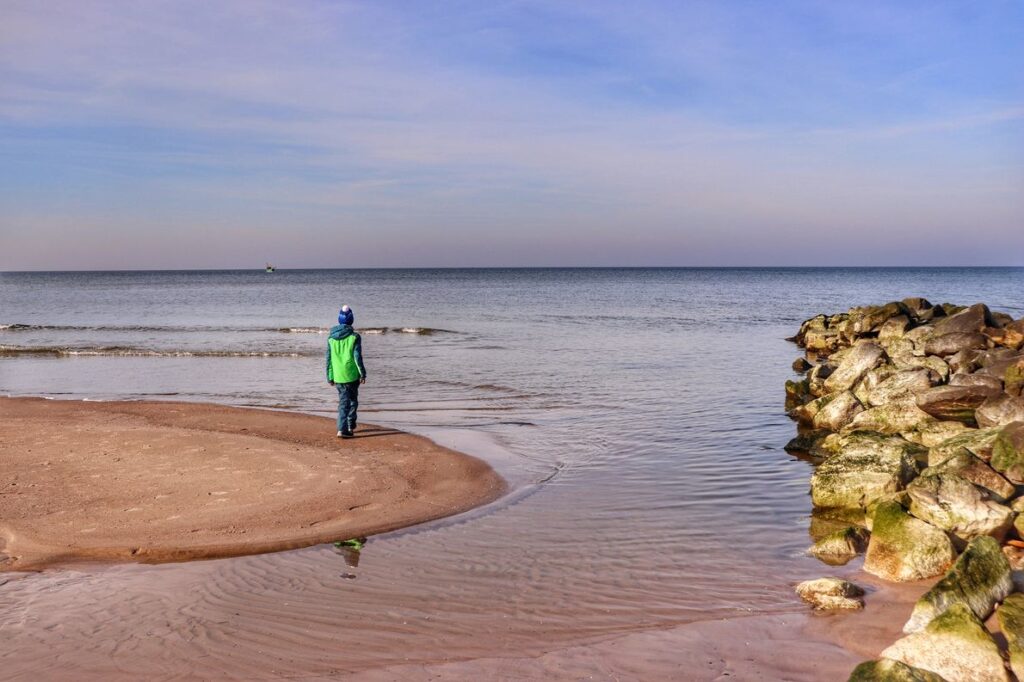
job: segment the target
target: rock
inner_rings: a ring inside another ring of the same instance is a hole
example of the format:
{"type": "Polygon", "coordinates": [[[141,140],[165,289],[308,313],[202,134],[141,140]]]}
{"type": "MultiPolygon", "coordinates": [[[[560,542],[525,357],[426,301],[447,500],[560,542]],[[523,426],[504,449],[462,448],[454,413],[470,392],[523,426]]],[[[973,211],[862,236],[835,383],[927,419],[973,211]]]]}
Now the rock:
{"type": "Polygon", "coordinates": [[[1000,472],[1010,481],[1016,484],[1024,484],[1024,422],[1014,422],[997,430],[992,445],[992,453],[990,463],[993,469],[1000,472]]]}
{"type": "Polygon", "coordinates": [[[825,407],[836,398],[838,394],[830,394],[812,400],[802,405],[800,405],[790,410],[789,416],[805,426],[813,426],[815,418],[819,411],[825,407]]]}
{"type": "Polygon", "coordinates": [[[924,348],[926,355],[935,355],[940,357],[951,356],[965,350],[974,350],[987,348],[989,338],[982,334],[974,332],[970,333],[955,332],[938,336],[933,336],[925,342],[924,348]]]}
{"type": "Polygon", "coordinates": [[[832,532],[815,542],[809,550],[809,553],[825,563],[832,565],[844,565],[866,549],[869,535],[865,529],[855,526],[849,526],[844,529],[832,532]]]}
{"type": "Polygon", "coordinates": [[[928,422],[935,422],[934,418],[917,407],[912,397],[907,396],[904,400],[893,402],[856,413],[845,427],[846,431],[865,430],[888,434],[899,434],[911,431],[928,422]]]}
{"type": "Polygon", "coordinates": [[[879,328],[878,341],[881,345],[886,346],[894,341],[901,339],[910,327],[910,318],[906,315],[897,315],[885,321],[879,328]]]}
{"type": "Polygon", "coordinates": [[[866,661],[855,667],[847,682],[947,682],[943,677],[932,672],[910,666],[902,662],[883,658],[876,661],[866,661]]]}
{"type": "Polygon", "coordinates": [[[837,431],[848,423],[859,413],[863,411],[863,407],[850,391],[844,391],[837,395],[816,413],[812,421],[814,428],[837,431]]]}
{"type": "Polygon", "coordinates": [[[919,393],[916,399],[917,406],[923,411],[940,420],[955,420],[970,424],[975,423],[975,410],[989,397],[996,394],[992,389],[981,386],[947,386],[933,387],[919,393]]]}
{"type": "Polygon", "coordinates": [[[923,311],[927,311],[933,308],[933,304],[923,297],[908,297],[901,301],[911,313],[915,317],[923,311]]]}
{"type": "Polygon", "coordinates": [[[975,410],[975,418],[979,427],[984,428],[1002,426],[1017,421],[1024,421],[1024,397],[1012,396],[1004,393],[988,398],[975,410]]]}
{"type": "Polygon", "coordinates": [[[962,450],[966,450],[977,457],[987,462],[991,460],[995,441],[1000,429],[967,429],[962,434],[954,436],[929,449],[928,460],[928,465],[931,466],[942,463],[962,450]]]}
{"type": "Polygon", "coordinates": [[[1013,350],[1017,350],[1024,346],[1024,334],[1011,326],[1005,326],[1002,329],[989,327],[985,328],[982,332],[985,336],[989,338],[993,343],[1013,350]]]}
{"type": "Polygon", "coordinates": [[[910,309],[901,302],[890,302],[881,306],[868,306],[851,308],[847,313],[849,325],[847,333],[851,339],[875,331],[879,331],[884,324],[893,317],[901,316],[908,317],[911,313],[910,309]]]}
{"type": "Polygon", "coordinates": [[[929,448],[940,444],[955,436],[960,435],[967,431],[973,431],[969,427],[961,422],[940,421],[934,420],[920,424],[911,432],[907,432],[903,434],[906,439],[929,448]]]}
{"type": "Polygon", "coordinates": [[[915,348],[922,349],[926,340],[932,333],[932,328],[928,326],[920,326],[905,332],[902,338],[903,339],[913,344],[915,348]]]}
{"type": "Polygon", "coordinates": [[[928,389],[938,382],[938,376],[926,368],[907,370],[896,370],[870,388],[866,388],[862,402],[866,402],[869,406],[874,407],[884,405],[911,396],[928,389]]]}
{"type": "Polygon", "coordinates": [[[786,444],[784,448],[788,453],[811,454],[817,444],[829,434],[827,430],[813,429],[809,430],[805,429],[798,429],[797,435],[786,444]]]}
{"type": "Polygon", "coordinates": [[[1009,595],[996,612],[997,619],[1000,628],[1007,642],[1008,648],[1010,668],[1019,680],[1024,680],[1024,594],[1017,593],[1009,595]]]}
{"type": "Polygon", "coordinates": [[[930,468],[906,487],[910,500],[909,510],[912,515],[936,527],[949,532],[964,543],[979,536],[992,536],[1001,540],[1012,525],[1014,513],[1007,507],[985,498],[978,488],[958,474],[934,472],[930,468]]]}
{"type": "Polygon", "coordinates": [[[881,657],[900,661],[908,665],[936,673],[949,682],[1010,682],[997,645],[969,608],[962,604],[955,604],[930,623],[921,631],[905,636],[881,652],[881,657]]]}
{"type": "Polygon", "coordinates": [[[940,421],[934,420],[920,424],[911,432],[907,432],[903,434],[906,439],[930,448],[972,429],[961,422],[940,421]]]}
{"type": "Polygon", "coordinates": [[[977,361],[978,351],[972,350],[962,350],[944,359],[954,373],[969,373],[981,366],[977,361]]]}
{"type": "MultiPolygon", "coordinates": [[[[925,473],[955,473],[976,486],[985,490],[990,497],[1001,503],[1011,499],[1016,495],[1016,487],[988,465],[967,450],[962,448],[957,453],[941,463],[928,468],[925,473]]],[[[1016,512],[1020,510],[1011,509],[1016,512]]]]}
{"type": "Polygon", "coordinates": [[[812,503],[818,508],[866,509],[871,503],[889,493],[900,490],[917,475],[918,466],[915,457],[923,453],[923,448],[898,437],[892,437],[870,432],[855,432],[836,439],[829,444],[826,438],[821,448],[830,447],[835,453],[818,466],[811,478],[812,503]]]}
{"type": "Polygon", "coordinates": [[[812,368],[812,365],[805,358],[801,357],[793,361],[792,367],[793,370],[798,373],[803,373],[812,368]]]}
{"type": "Polygon", "coordinates": [[[903,628],[905,633],[918,632],[955,604],[961,604],[969,608],[975,617],[983,621],[991,614],[996,604],[1002,601],[1012,590],[1011,567],[998,542],[993,537],[983,536],[971,541],[946,575],[917,601],[910,618],[903,628]]]}
{"type": "Polygon", "coordinates": [[[1001,548],[1005,557],[1006,556],[1011,568],[1011,577],[1014,587],[1014,592],[1024,592],[1024,549],[1014,546],[1006,545],[1001,548]]]}
{"type": "Polygon", "coordinates": [[[933,328],[933,337],[954,333],[978,333],[987,326],[997,326],[986,305],[978,303],[936,322],[933,328]]]}
{"type": "Polygon", "coordinates": [[[835,610],[839,609],[856,610],[863,608],[863,589],[848,581],[833,577],[826,577],[813,580],[805,581],[797,585],[795,590],[802,600],[808,603],[816,610],[835,610]]]}
{"type": "Polygon", "coordinates": [[[850,390],[858,380],[869,370],[881,363],[885,359],[885,354],[881,347],[873,343],[860,343],[850,348],[850,353],[845,356],[836,369],[825,381],[825,388],[831,392],[850,390]]]}
{"type": "Polygon", "coordinates": [[[951,541],[944,532],[910,515],[897,502],[883,501],[876,506],[872,519],[872,531],[863,568],[868,572],[887,580],[901,582],[928,578],[939,575],[946,571],[953,562],[955,554],[951,541]]]}
{"type": "Polygon", "coordinates": [[[891,356],[892,363],[897,369],[904,370],[918,368],[926,368],[932,370],[939,377],[940,381],[944,382],[948,381],[950,374],[950,366],[940,358],[936,356],[928,355],[921,356],[912,354],[900,354],[891,356]]]}
{"type": "Polygon", "coordinates": [[[1006,368],[1003,374],[1004,389],[1008,394],[1016,396],[1024,395],[1024,360],[1018,360],[1006,368]]]}
{"type": "Polygon", "coordinates": [[[965,374],[958,373],[951,375],[949,381],[949,385],[954,386],[981,386],[989,388],[997,392],[1003,391],[1003,382],[1001,378],[983,374],[965,374]]]}
{"type": "MultiPolygon", "coordinates": [[[[988,375],[1003,380],[1005,391],[1014,395],[1019,395],[1019,385],[1014,379],[1024,365],[1024,354],[1008,352],[995,357],[983,357],[981,366],[974,374],[988,375]],[[1017,386],[1017,394],[1012,390],[1012,386],[1017,386]]],[[[997,349],[1002,352],[1007,349],[997,349]]]]}

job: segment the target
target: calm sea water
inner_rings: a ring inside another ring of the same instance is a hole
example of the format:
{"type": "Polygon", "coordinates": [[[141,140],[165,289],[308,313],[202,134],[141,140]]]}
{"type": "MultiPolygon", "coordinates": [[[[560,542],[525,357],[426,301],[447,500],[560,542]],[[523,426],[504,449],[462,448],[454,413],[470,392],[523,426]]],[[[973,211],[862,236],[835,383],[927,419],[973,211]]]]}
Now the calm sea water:
{"type": "MultiPolygon", "coordinates": [[[[785,340],[807,316],[911,296],[961,303],[983,302],[1017,317],[1024,315],[1024,269],[620,269],[360,270],[249,272],[0,273],[0,394],[70,398],[195,400],[331,414],[337,396],[324,380],[324,334],[344,302],[354,309],[370,377],[361,396],[363,419],[430,435],[493,459],[516,489],[507,500],[463,519],[370,541],[354,580],[338,580],[338,558],[323,548],[210,563],[221,582],[235,573],[264,576],[260,593],[291,595],[268,624],[314,612],[326,598],[358,650],[349,661],[369,665],[420,657],[441,646],[451,657],[483,655],[480,633],[501,633],[504,652],[632,629],[742,613],[796,610],[791,583],[821,573],[822,567],[801,554],[808,544],[808,466],[781,449],[795,429],[783,412],[783,385],[798,350],[785,340]],[[286,567],[293,580],[286,589],[267,577],[286,567]],[[432,620],[430,631],[417,626],[418,617],[432,620]]],[[[243,608],[203,596],[196,587],[194,609],[243,608]]],[[[171,576],[182,567],[133,567],[171,576]]],[[[90,574],[90,589],[102,591],[103,579],[90,574]]],[[[98,635],[117,640],[119,623],[98,635]]]]}

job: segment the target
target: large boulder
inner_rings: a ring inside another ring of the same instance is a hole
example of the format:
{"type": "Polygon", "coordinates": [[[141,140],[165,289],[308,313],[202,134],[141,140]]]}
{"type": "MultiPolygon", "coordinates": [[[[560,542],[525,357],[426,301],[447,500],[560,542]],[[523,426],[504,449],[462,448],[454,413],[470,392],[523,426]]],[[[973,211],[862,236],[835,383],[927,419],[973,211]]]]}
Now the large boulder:
{"type": "Polygon", "coordinates": [[[938,382],[938,376],[926,368],[919,368],[908,370],[898,370],[893,372],[873,386],[864,388],[862,401],[873,407],[884,405],[898,400],[902,400],[928,389],[938,382]]]}
{"type": "Polygon", "coordinates": [[[1012,323],[1000,329],[988,327],[981,332],[990,339],[994,344],[1008,348],[1012,350],[1017,350],[1024,346],[1024,333],[1012,326],[1017,323],[1012,323]]]}
{"type": "Polygon", "coordinates": [[[955,420],[970,424],[975,423],[975,410],[988,398],[997,394],[992,389],[982,386],[946,386],[932,387],[918,394],[916,400],[917,406],[926,413],[940,420],[955,420]]]}
{"type": "Polygon", "coordinates": [[[1024,421],[1024,397],[1012,396],[1004,393],[988,398],[975,410],[975,418],[979,427],[984,428],[1002,426],[1017,421],[1024,421]]]}
{"type": "Polygon", "coordinates": [[[961,542],[966,542],[979,536],[992,536],[1001,540],[1013,524],[1014,514],[1011,509],[986,498],[978,488],[958,474],[934,472],[929,468],[906,487],[910,502],[909,511],[913,516],[950,533],[961,542]]]}
{"type": "Polygon", "coordinates": [[[808,551],[822,562],[831,565],[844,565],[866,549],[869,537],[868,532],[864,529],[857,526],[848,526],[842,529],[831,532],[817,540],[808,551]]]}
{"type": "Polygon", "coordinates": [[[845,391],[851,389],[866,372],[881,363],[885,357],[885,353],[881,347],[872,342],[859,343],[851,348],[834,372],[825,381],[825,388],[831,392],[845,391]]]}
{"type": "Polygon", "coordinates": [[[971,306],[957,313],[944,318],[935,323],[933,329],[933,336],[939,336],[952,333],[980,333],[986,326],[999,327],[986,305],[980,303],[971,306]]]}
{"type": "Polygon", "coordinates": [[[909,666],[903,662],[883,658],[875,661],[866,661],[855,667],[847,682],[947,682],[944,678],[937,674],[922,669],[909,666]]]}
{"type": "Polygon", "coordinates": [[[987,464],[966,449],[961,448],[958,452],[942,462],[926,469],[925,474],[956,474],[980,488],[991,498],[998,502],[1003,503],[1016,496],[1016,487],[987,464]]]}
{"type": "Polygon", "coordinates": [[[1014,422],[997,430],[992,446],[992,451],[990,463],[993,469],[1000,472],[1010,481],[1017,484],[1024,484],[1024,422],[1014,422]]]}
{"type": "Polygon", "coordinates": [[[903,435],[906,439],[929,448],[936,446],[952,438],[972,429],[961,422],[942,421],[932,420],[920,424],[911,432],[905,432],[903,435]]]}
{"type": "Polygon", "coordinates": [[[801,405],[796,406],[789,411],[789,416],[804,426],[813,426],[814,419],[818,412],[834,400],[838,394],[829,394],[809,401],[801,405]]]}
{"type": "Polygon", "coordinates": [[[833,577],[827,577],[805,581],[796,586],[795,590],[802,600],[809,604],[816,610],[858,610],[864,607],[863,600],[864,590],[858,586],[848,581],[833,577]]]}
{"type": "Polygon", "coordinates": [[[978,351],[972,350],[962,350],[946,358],[946,362],[954,373],[969,373],[981,366],[977,361],[978,351]]]}
{"type": "Polygon", "coordinates": [[[903,628],[906,633],[918,632],[955,604],[962,604],[968,607],[978,619],[984,621],[992,612],[996,605],[1008,596],[1013,589],[1010,564],[994,537],[982,536],[971,541],[946,575],[940,580],[917,601],[910,618],[903,628]]]}
{"type": "Polygon", "coordinates": [[[949,383],[950,386],[980,386],[987,387],[996,392],[1003,392],[1003,382],[1001,378],[985,374],[970,374],[956,373],[950,376],[949,383]]]}
{"type": "Polygon", "coordinates": [[[814,428],[837,431],[847,424],[859,413],[863,411],[863,407],[850,391],[843,391],[837,395],[816,413],[812,421],[814,428]]]}
{"type": "Polygon", "coordinates": [[[910,318],[906,315],[898,315],[887,320],[879,327],[878,336],[878,342],[884,346],[888,346],[893,342],[901,339],[910,328],[910,318]]]}
{"type": "Polygon", "coordinates": [[[901,490],[918,474],[916,457],[923,453],[924,449],[903,439],[870,432],[855,432],[826,441],[822,447],[836,452],[818,466],[811,478],[811,494],[814,507],[826,509],[866,509],[875,501],[890,493],[901,490]]]}
{"type": "Polygon", "coordinates": [[[953,563],[955,552],[952,544],[946,533],[910,515],[895,501],[886,500],[878,503],[873,513],[872,530],[863,568],[868,572],[887,580],[899,582],[924,579],[940,575],[953,563]]]}
{"type": "Polygon", "coordinates": [[[863,430],[889,434],[901,434],[913,431],[924,424],[936,421],[933,417],[918,408],[913,399],[909,397],[856,413],[845,427],[847,431],[863,430]]]}
{"type": "Polygon", "coordinates": [[[937,336],[933,336],[925,342],[924,348],[926,355],[933,355],[941,357],[952,356],[962,351],[984,349],[988,344],[988,337],[982,334],[974,332],[955,332],[937,336]]]}
{"type": "Polygon", "coordinates": [[[881,657],[900,661],[908,665],[936,673],[949,682],[1010,682],[997,645],[971,610],[963,604],[955,604],[931,622],[921,631],[905,636],[881,652],[881,657]]]}
{"type": "Polygon", "coordinates": [[[1016,593],[1008,596],[999,607],[996,613],[998,623],[1008,645],[1009,660],[1011,669],[1019,680],[1024,680],[1024,594],[1016,593]]]}
{"type": "Polygon", "coordinates": [[[963,450],[967,451],[986,462],[991,459],[995,440],[999,433],[999,429],[968,429],[963,432],[939,443],[929,449],[928,460],[929,467],[941,463],[963,450]]]}

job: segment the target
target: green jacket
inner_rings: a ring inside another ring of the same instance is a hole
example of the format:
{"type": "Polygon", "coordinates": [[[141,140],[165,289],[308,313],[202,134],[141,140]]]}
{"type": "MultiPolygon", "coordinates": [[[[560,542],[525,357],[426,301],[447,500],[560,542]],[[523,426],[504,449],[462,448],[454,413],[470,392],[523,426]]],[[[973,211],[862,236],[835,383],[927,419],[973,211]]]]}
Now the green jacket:
{"type": "Polygon", "coordinates": [[[367,377],[362,358],[360,335],[354,331],[350,325],[337,325],[331,329],[327,344],[326,361],[326,367],[327,381],[335,383],[350,383],[367,377]]]}

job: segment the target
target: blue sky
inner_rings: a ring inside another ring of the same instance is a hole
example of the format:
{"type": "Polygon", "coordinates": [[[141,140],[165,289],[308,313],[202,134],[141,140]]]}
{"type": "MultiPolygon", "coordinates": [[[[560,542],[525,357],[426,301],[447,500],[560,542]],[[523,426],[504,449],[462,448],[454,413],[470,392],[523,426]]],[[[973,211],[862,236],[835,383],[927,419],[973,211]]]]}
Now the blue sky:
{"type": "Polygon", "coordinates": [[[577,265],[1024,265],[1024,2],[922,2],[422,2],[8,2],[0,8],[0,269],[259,267],[266,259],[285,267],[577,265]]]}

